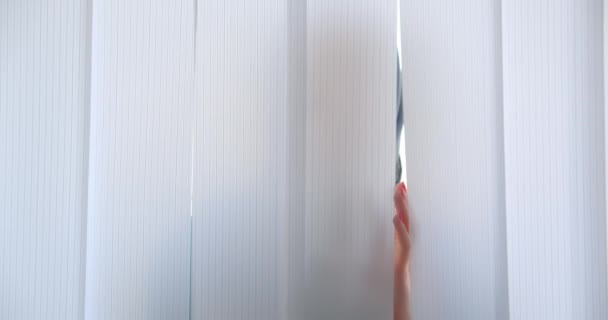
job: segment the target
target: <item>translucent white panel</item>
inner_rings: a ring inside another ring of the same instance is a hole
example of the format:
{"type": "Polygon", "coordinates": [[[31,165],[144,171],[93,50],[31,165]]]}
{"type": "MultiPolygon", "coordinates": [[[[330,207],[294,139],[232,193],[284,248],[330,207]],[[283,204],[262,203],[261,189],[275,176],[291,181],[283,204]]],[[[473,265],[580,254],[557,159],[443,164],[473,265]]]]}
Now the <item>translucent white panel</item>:
{"type": "Polygon", "coordinates": [[[503,28],[504,102],[507,227],[511,319],[608,319],[606,253],[606,234],[604,128],[604,97],[602,57],[602,0],[563,0],[546,2],[517,0],[503,2],[502,12],[503,28]]]}
{"type": "Polygon", "coordinates": [[[198,2],[197,59],[197,89],[198,95],[195,133],[192,274],[192,319],[285,319],[287,286],[287,199],[289,108],[287,97],[288,69],[288,1],[208,0],[198,2]]]}
{"type": "Polygon", "coordinates": [[[303,301],[305,306],[301,319],[390,319],[392,312],[392,191],[395,173],[396,85],[396,3],[369,1],[344,2],[309,0],[307,8],[307,73],[305,234],[304,255],[305,276],[301,279],[305,294],[303,301]]]}
{"type": "Polygon", "coordinates": [[[84,286],[84,255],[86,196],[86,129],[88,117],[87,79],[88,25],[89,1],[30,1],[0,0],[0,319],[82,319],[84,286]]]}
{"type": "Polygon", "coordinates": [[[190,264],[190,217],[191,133],[194,73],[194,3],[190,1],[159,0],[155,1],[95,1],[93,9],[90,163],[89,182],[86,307],[86,319],[187,319],[189,310],[190,264]]]}
{"type": "Polygon", "coordinates": [[[391,193],[394,174],[395,86],[395,36],[394,7],[387,4],[378,6],[370,1],[338,5],[284,0],[280,1],[206,1],[199,4],[197,46],[197,86],[200,102],[197,108],[194,165],[192,318],[199,319],[333,319],[389,316],[391,311],[391,193]]]}
{"type": "Polygon", "coordinates": [[[500,1],[468,0],[455,2],[402,0],[401,5],[404,112],[409,199],[412,210],[414,247],[411,267],[413,319],[508,319],[505,229],[504,188],[502,140],[502,117],[500,43],[500,1]]]}
{"type": "Polygon", "coordinates": [[[305,200],[306,134],[307,94],[306,90],[307,68],[306,62],[307,58],[307,43],[306,39],[307,17],[306,13],[307,1],[301,1],[293,0],[288,2],[289,14],[288,36],[289,46],[288,57],[289,61],[288,70],[289,75],[288,90],[289,117],[288,122],[289,134],[288,139],[288,207],[289,213],[288,218],[288,258],[287,262],[288,274],[288,292],[286,305],[288,320],[301,320],[301,313],[304,309],[303,299],[304,295],[304,272],[305,214],[306,210],[305,200]]]}
{"type": "MultiPolygon", "coordinates": [[[[605,164],[604,167],[605,181],[608,181],[608,160],[608,125],[608,105],[606,100],[608,96],[608,63],[605,62],[608,61],[608,6],[604,1],[603,10],[603,38],[604,78],[603,76],[604,84],[604,160],[605,164]]],[[[606,241],[606,247],[607,253],[606,257],[607,271],[608,269],[608,210],[606,210],[606,235],[605,233],[606,241]]],[[[608,188],[604,188],[606,205],[608,208],[608,188]]],[[[608,278],[607,280],[607,289],[608,287],[608,278]]]]}

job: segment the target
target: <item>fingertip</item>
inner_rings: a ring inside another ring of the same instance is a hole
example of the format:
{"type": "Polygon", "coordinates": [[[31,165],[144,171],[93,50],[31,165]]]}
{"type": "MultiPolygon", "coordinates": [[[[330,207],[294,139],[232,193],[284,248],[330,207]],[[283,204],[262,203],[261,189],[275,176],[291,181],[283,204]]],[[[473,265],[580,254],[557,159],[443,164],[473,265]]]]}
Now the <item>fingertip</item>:
{"type": "Polygon", "coordinates": [[[399,194],[399,193],[401,190],[401,183],[400,183],[396,185],[394,189],[394,193],[395,195],[399,194]]]}

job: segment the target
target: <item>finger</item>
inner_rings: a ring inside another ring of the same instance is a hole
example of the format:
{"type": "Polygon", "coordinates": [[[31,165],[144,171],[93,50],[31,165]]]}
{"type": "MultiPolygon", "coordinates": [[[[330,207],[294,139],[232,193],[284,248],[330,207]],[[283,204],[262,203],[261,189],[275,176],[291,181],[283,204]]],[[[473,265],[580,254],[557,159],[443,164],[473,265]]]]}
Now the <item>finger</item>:
{"type": "Polygon", "coordinates": [[[409,234],[410,230],[410,219],[409,202],[407,193],[405,193],[404,196],[404,215],[403,213],[405,227],[409,234]]]}
{"type": "Polygon", "coordinates": [[[393,196],[395,208],[400,212],[404,210],[404,204],[405,194],[403,191],[403,183],[399,183],[395,188],[393,196]]]}
{"type": "Polygon", "coordinates": [[[405,224],[406,230],[410,231],[409,227],[410,223],[409,222],[409,205],[408,205],[406,189],[404,184],[400,183],[395,187],[394,196],[394,203],[397,214],[401,220],[401,222],[405,224]]]}
{"type": "Polygon", "coordinates": [[[393,219],[393,223],[395,228],[396,235],[398,239],[400,244],[404,247],[408,247],[409,241],[409,234],[406,229],[404,224],[402,223],[400,218],[396,215],[395,215],[393,219]]]}

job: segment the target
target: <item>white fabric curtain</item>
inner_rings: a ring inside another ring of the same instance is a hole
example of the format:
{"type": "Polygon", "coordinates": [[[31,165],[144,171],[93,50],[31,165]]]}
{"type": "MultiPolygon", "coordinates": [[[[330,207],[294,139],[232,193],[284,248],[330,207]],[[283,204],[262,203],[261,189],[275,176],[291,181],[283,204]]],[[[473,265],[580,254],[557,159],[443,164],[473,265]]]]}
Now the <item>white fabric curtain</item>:
{"type": "Polygon", "coordinates": [[[522,1],[484,1],[470,0],[447,4],[443,1],[403,1],[401,6],[404,77],[405,131],[408,158],[407,169],[416,229],[412,273],[414,319],[604,319],[608,317],[606,253],[605,96],[603,77],[602,0],[522,1]]]}

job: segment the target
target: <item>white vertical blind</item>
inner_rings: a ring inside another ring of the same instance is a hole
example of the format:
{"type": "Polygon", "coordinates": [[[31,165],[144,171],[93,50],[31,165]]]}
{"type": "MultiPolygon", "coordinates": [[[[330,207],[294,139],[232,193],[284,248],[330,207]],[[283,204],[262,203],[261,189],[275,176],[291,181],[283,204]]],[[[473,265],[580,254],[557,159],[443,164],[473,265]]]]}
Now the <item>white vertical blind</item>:
{"type": "Polygon", "coordinates": [[[605,112],[602,58],[602,2],[598,0],[572,1],[466,1],[448,6],[439,1],[419,2],[405,0],[402,4],[405,124],[408,153],[408,177],[414,217],[413,298],[414,317],[433,319],[449,318],[548,319],[605,319],[607,314],[605,149],[605,112]]]}
{"type": "MultiPolygon", "coordinates": [[[[0,8],[0,319],[362,319],[391,318],[391,193],[395,167],[396,1],[232,0],[26,1],[2,0],[0,8]]],[[[606,29],[607,6],[600,0],[514,1],[463,0],[458,2],[401,0],[403,84],[409,189],[413,215],[412,305],[414,319],[608,319],[608,256],[606,205],[606,29]]]]}
{"type": "Polygon", "coordinates": [[[396,60],[395,27],[395,7],[388,3],[377,5],[371,1],[331,4],[320,1],[284,1],[207,1],[199,3],[197,39],[197,88],[199,99],[195,139],[192,274],[192,318],[197,319],[287,319],[337,319],[357,317],[389,317],[391,310],[391,193],[394,174],[396,60]]]}
{"type": "Polygon", "coordinates": [[[604,104],[602,54],[602,0],[564,0],[560,1],[503,1],[504,104],[507,230],[510,305],[512,319],[608,319],[606,253],[606,224],[604,140],[604,104]]]}
{"type": "Polygon", "coordinates": [[[288,282],[287,303],[284,307],[288,310],[286,319],[299,319],[304,310],[303,305],[304,289],[305,255],[304,257],[306,199],[305,195],[306,161],[306,136],[307,92],[306,88],[307,78],[307,1],[288,1],[288,10],[289,14],[288,33],[289,50],[288,59],[288,101],[289,105],[288,114],[288,177],[288,225],[287,270],[288,282]]]}
{"type": "Polygon", "coordinates": [[[302,319],[389,319],[392,311],[392,250],[392,207],[391,203],[395,172],[396,80],[397,47],[395,42],[396,22],[396,2],[308,0],[307,5],[307,61],[305,197],[305,231],[304,258],[305,276],[300,279],[304,292],[302,319]]]}
{"type": "Polygon", "coordinates": [[[191,133],[194,73],[194,5],[192,1],[157,0],[153,1],[95,1],[93,8],[90,160],[88,222],[86,305],[86,319],[187,319],[189,311],[190,263],[190,197],[191,133]]]}
{"type": "Polygon", "coordinates": [[[81,319],[83,310],[86,197],[86,165],[87,146],[86,123],[88,116],[87,82],[88,22],[89,1],[27,1],[5,0],[0,2],[0,319],[81,319]]]}
{"type": "Polygon", "coordinates": [[[287,280],[287,195],[289,114],[288,95],[288,1],[232,1],[211,0],[198,3],[197,58],[197,106],[194,160],[192,282],[192,319],[285,319],[287,280]]]}
{"type": "Polygon", "coordinates": [[[414,319],[508,319],[504,208],[504,183],[502,153],[502,116],[500,54],[500,1],[469,0],[450,3],[442,1],[417,1],[403,0],[401,4],[404,113],[409,197],[412,210],[414,247],[411,270],[412,282],[412,307],[414,319]]]}
{"type": "MultiPolygon", "coordinates": [[[[607,104],[608,96],[608,3],[604,1],[603,8],[603,68],[604,74],[603,78],[604,84],[604,125],[604,159],[605,163],[604,167],[605,181],[608,181],[608,109],[608,102],[607,104]]],[[[608,271],[608,189],[605,184],[605,205],[607,209],[606,212],[606,235],[605,233],[606,241],[606,267],[608,271]]],[[[608,289],[608,279],[606,279],[606,286],[608,289]]]]}

